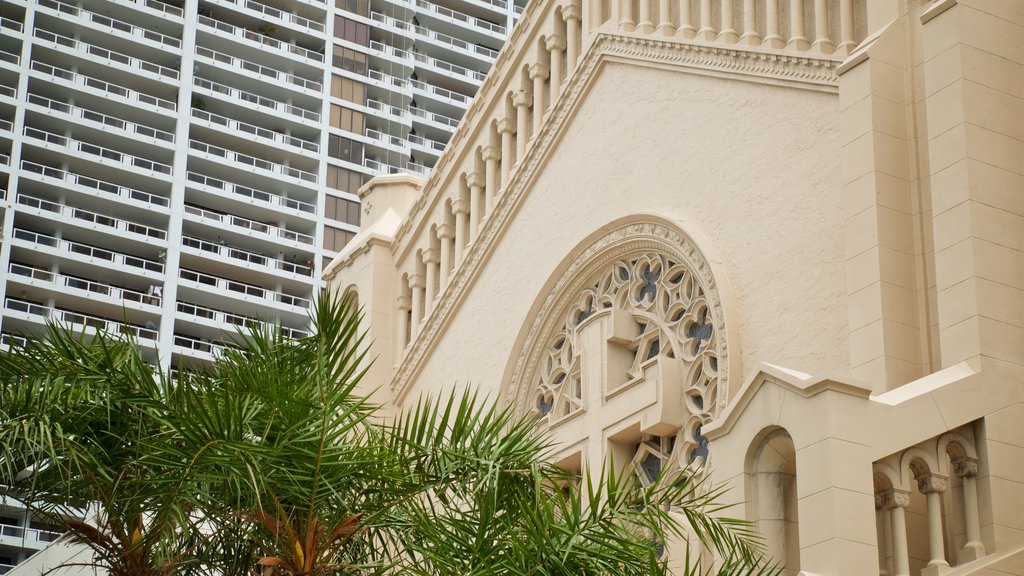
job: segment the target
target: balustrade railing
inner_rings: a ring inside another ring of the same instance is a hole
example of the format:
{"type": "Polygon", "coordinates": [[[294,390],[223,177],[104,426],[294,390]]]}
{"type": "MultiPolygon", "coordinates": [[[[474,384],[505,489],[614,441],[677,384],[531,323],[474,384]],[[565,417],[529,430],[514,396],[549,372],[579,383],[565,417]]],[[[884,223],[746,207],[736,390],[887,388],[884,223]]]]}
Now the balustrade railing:
{"type": "Polygon", "coordinates": [[[122,86],[79,74],[38,61],[32,61],[31,69],[51,76],[72,82],[81,86],[95,89],[105,93],[141,103],[167,109],[172,111],[176,110],[176,104],[170,101],[131,90],[122,86]]]}

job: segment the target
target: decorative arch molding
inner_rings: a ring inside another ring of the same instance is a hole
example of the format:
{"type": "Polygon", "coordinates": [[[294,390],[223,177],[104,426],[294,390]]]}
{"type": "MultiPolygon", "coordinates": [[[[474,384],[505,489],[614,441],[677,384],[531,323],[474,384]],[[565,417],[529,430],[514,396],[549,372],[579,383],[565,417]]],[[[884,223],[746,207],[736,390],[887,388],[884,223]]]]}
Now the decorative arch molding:
{"type": "Polygon", "coordinates": [[[578,245],[562,262],[537,299],[517,339],[504,374],[501,401],[523,416],[531,412],[555,409],[556,398],[550,397],[551,405],[542,407],[538,403],[540,386],[570,382],[574,368],[571,361],[551,371],[552,345],[564,332],[582,324],[592,315],[611,308],[626,313],[641,324],[639,332],[631,345],[636,355],[630,373],[636,376],[639,363],[661,353],[681,364],[679,387],[690,386],[679,395],[689,421],[677,423],[699,443],[699,427],[719,415],[728,401],[730,376],[738,354],[731,342],[728,320],[728,291],[722,287],[723,277],[690,235],[662,216],[636,215],[608,224],[578,245]],[[712,398],[696,398],[696,390],[711,390],[712,398]],[[655,326],[664,332],[651,338],[649,328],[655,326]],[[651,343],[654,338],[663,343],[652,351],[651,343]],[[665,335],[664,330],[675,330],[675,335],[665,335]]]}

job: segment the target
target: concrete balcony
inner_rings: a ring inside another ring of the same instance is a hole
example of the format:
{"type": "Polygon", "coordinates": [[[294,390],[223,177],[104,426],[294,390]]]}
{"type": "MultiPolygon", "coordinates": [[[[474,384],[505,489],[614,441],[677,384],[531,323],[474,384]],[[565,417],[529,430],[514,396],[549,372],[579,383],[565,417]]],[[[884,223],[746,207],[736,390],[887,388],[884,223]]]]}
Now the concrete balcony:
{"type": "Polygon", "coordinates": [[[220,261],[248,269],[259,269],[270,272],[287,274],[300,279],[312,278],[313,269],[308,266],[289,262],[232,246],[213,242],[189,235],[182,235],[182,247],[188,252],[206,257],[213,255],[225,260],[220,261]]]}
{"type": "Polygon", "coordinates": [[[234,69],[237,73],[247,76],[255,75],[259,79],[276,83],[282,83],[293,89],[299,89],[319,95],[322,90],[322,82],[314,80],[305,79],[284,71],[279,70],[201,46],[196,46],[196,55],[222,66],[228,66],[234,69]]]}
{"type": "Polygon", "coordinates": [[[63,21],[104,32],[112,36],[143,43],[152,47],[169,51],[175,53],[180,53],[181,41],[177,38],[170,36],[81,8],[62,0],[38,0],[38,7],[42,8],[44,13],[52,13],[63,21]]]}
{"type": "Polygon", "coordinates": [[[76,157],[81,157],[106,165],[114,164],[127,169],[133,169],[146,175],[169,177],[171,173],[171,166],[106,148],[82,141],[26,126],[23,132],[25,137],[36,141],[47,148],[60,149],[76,157]]]}
{"type": "Polygon", "coordinates": [[[217,194],[223,194],[232,199],[245,201],[275,210],[285,209],[295,215],[303,215],[311,219],[315,218],[316,204],[301,201],[281,195],[241,185],[195,172],[187,172],[187,185],[193,188],[217,194]]]}
{"type": "Polygon", "coordinates": [[[151,277],[162,275],[165,266],[159,262],[78,242],[66,240],[47,235],[18,228],[15,228],[12,235],[13,244],[31,250],[49,252],[58,257],[64,257],[118,270],[151,277]]]}
{"type": "Polygon", "coordinates": [[[67,327],[76,332],[85,332],[104,331],[110,334],[128,336],[136,339],[141,344],[154,347],[158,338],[158,332],[154,329],[101,317],[60,308],[51,308],[31,301],[8,297],[5,301],[5,312],[16,318],[33,321],[43,325],[48,320],[62,323],[67,327]]]}
{"type": "Polygon", "coordinates": [[[495,38],[503,40],[507,30],[504,26],[486,21],[433,3],[426,0],[416,0],[416,7],[422,11],[431,13],[439,17],[439,19],[458,25],[465,28],[477,31],[481,31],[495,38]]]}
{"type": "Polygon", "coordinates": [[[185,268],[180,268],[179,273],[180,285],[190,288],[210,292],[218,296],[226,296],[241,299],[248,302],[268,304],[281,304],[292,309],[290,311],[302,314],[311,306],[311,301],[307,298],[292,295],[264,288],[253,284],[227,279],[210,274],[196,271],[185,268]]]}
{"type": "Polygon", "coordinates": [[[253,0],[211,0],[211,4],[216,5],[232,6],[248,12],[252,17],[266,21],[270,23],[283,25],[295,30],[321,37],[325,31],[325,27],[323,23],[277,9],[253,0]]]}
{"type": "Polygon", "coordinates": [[[298,151],[307,151],[315,153],[319,152],[319,144],[263,128],[223,116],[192,108],[191,111],[192,117],[212,126],[222,127],[226,129],[244,134],[244,137],[255,137],[259,141],[272,146],[283,145],[294,148],[298,151]]]}
{"type": "Polygon", "coordinates": [[[177,80],[179,75],[177,70],[84,42],[40,28],[36,28],[33,34],[37,41],[68,55],[108,65],[112,68],[132,73],[152,79],[164,81],[177,80]]]}
{"type": "Polygon", "coordinates": [[[448,76],[456,76],[460,79],[477,86],[486,78],[486,73],[473,70],[416,52],[414,52],[413,57],[415,61],[426,66],[442,73],[448,76]]]}
{"type": "Polygon", "coordinates": [[[169,17],[175,20],[180,21],[183,17],[183,10],[175,6],[156,0],[126,0],[130,5],[136,9],[156,14],[165,17],[169,17]]]}
{"type": "Polygon", "coordinates": [[[76,124],[81,122],[92,123],[102,130],[108,130],[112,128],[132,137],[163,146],[173,144],[175,138],[173,133],[132,122],[98,112],[34,94],[29,94],[27,99],[29,104],[40,107],[46,113],[52,116],[61,117],[72,124],[76,124]]]}
{"type": "Polygon", "coordinates": [[[280,177],[299,183],[316,185],[318,178],[316,174],[248,155],[236,152],[195,140],[189,140],[189,146],[191,153],[204,155],[207,159],[218,158],[234,164],[236,168],[243,170],[257,170],[269,176],[280,177]]]}
{"type": "Polygon", "coordinates": [[[139,206],[144,208],[161,207],[166,207],[170,204],[167,198],[67,171],[61,170],[33,162],[23,160],[20,165],[23,175],[31,177],[40,181],[64,187],[69,185],[77,191],[107,199],[115,199],[119,202],[139,206]]]}
{"type": "Polygon", "coordinates": [[[308,125],[315,125],[319,128],[320,114],[311,110],[307,110],[249,92],[241,90],[196,76],[193,81],[195,86],[208,91],[214,94],[226,97],[232,100],[246,101],[246,106],[251,104],[267,113],[272,114],[285,113],[300,121],[306,121],[308,125]]]}
{"type": "MultiPolygon", "coordinates": [[[[178,301],[176,308],[179,317],[195,323],[208,326],[211,322],[218,325],[221,331],[229,333],[232,329],[268,331],[273,325],[253,317],[184,301],[178,301]]],[[[310,335],[309,331],[281,326],[284,335],[289,338],[298,338],[305,337],[310,335]]]]}
{"type": "Polygon", "coordinates": [[[102,301],[115,306],[124,305],[128,303],[158,314],[162,298],[154,292],[148,293],[68,275],[52,272],[47,270],[12,262],[9,267],[10,281],[27,283],[38,288],[102,301]]]}
{"type": "Polygon", "coordinates": [[[436,155],[440,155],[443,152],[447,145],[446,143],[430,139],[417,135],[409,135],[408,140],[410,147],[436,155]]]}
{"type": "Polygon", "coordinates": [[[227,34],[241,40],[246,40],[264,50],[268,47],[283,55],[318,64],[324,62],[324,53],[309,50],[297,45],[281,41],[262,34],[223,22],[207,16],[200,15],[197,22],[201,25],[217,31],[220,35],[227,34]]]}
{"type": "Polygon", "coordinates": [[[416,107],[409,107],[409,114],[415,118],[421,119],[431,125],[451,133],[458,125],[460,120],[435,113],[416,107]]]}
{"type": "Polygon", "coordinates": [[[94,91],[99,96],[154,108],[158,110],[175,111],[177,106],[174,102],[139,92],[108,82],[73,72],[34,60],[31,65],[31,70],[48,77],[53,81],[68,88],[85,88],[94,91]]]}
{"type": "MultiPolygon", "coordinates": [[[[166,232],[160,229],[117,218],[27,195],[19,192],[15,202],[20,206],[35,210],[37,214],[41,214],[56,220],[94,229],[117,235],[121,237],[143,242],[150,242],[154,240],[162,241],[166,239],[166,232]]],[[[166,242],[157,242],[157,245],[166,246],[166,242]]]]}
{"type": "Polygon", "coordinates": [[[276,226],[230,214],[215,211],[187,204],[185,208],[186,219],[208,225],[212,227],[220,227],[235,228],[238,233],[248,235],[253,235],[273,240],[284,240],[295,244],[312,246],[314,242],[313,236],[292,231],[276,226]]]}

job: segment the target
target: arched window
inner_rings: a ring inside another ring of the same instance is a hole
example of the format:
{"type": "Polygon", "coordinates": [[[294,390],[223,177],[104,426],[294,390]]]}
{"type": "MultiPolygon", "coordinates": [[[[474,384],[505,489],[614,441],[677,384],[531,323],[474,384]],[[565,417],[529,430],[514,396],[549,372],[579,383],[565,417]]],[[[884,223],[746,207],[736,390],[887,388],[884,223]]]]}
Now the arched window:
{"type": "Polygon", "coordinates": [[[793,440],[785,429],[775,428],[759,434],[752,445],[747,460],[747,518],[753,521],[763,537],[767,554],[778,562],[785,565],[785,576],[796,576],[800,570],[800,554],[797,495],[796,456],[793,440]]]}

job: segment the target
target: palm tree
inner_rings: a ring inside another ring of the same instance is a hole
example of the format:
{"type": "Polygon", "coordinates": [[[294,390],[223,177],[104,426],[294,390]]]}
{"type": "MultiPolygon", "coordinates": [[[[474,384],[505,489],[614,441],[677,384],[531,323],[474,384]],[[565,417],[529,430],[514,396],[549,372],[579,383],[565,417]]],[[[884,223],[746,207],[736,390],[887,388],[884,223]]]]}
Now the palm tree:
{"type": "Polygon", "coordinates": [[[321,295],[311,314],[315,329],[311,336],[290,341],[277,329],[239,333],[237,349],[228,350],[209,367],[181,369],[176,380],[147,364],[131,340],[100,334],[88,339],[51,326],[46,340],[29,339],[0,360],[0,482],[59,519],[62,505],[97,502],[104,511],[96,525],[64,520],[72,539],[93,548],[97,562],[118,576],[219,571],[227,575],[306,576],[383,573],[492,575],[665,574],[662,544],[687,533],[725,558],[720,574],[767,572],[748,524],[717,517],[716,494],[698,482],[660,482],[647,489],[632,480],[631,472],[595,471],[580,481],[544,460],[552,447],[534,425],[471,395],[424,400],[393,422],[381,421],[365,397],[356,392],[366,361],[359,315],[347,298],[321,295]]]}

